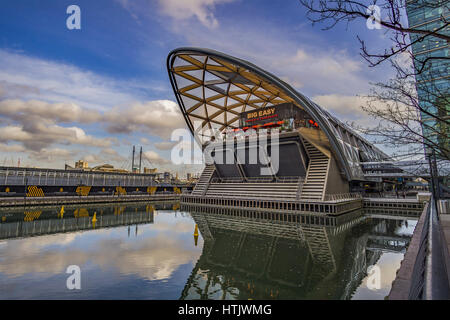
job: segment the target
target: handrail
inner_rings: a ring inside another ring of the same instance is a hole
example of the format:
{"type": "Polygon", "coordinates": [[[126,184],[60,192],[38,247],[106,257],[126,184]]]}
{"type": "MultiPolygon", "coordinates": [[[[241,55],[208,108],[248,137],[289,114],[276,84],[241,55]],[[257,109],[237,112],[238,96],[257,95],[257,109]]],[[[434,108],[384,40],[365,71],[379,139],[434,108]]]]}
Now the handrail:
{"type": "MultiPolygon", "coordinates": [[[[224,199],[249,200],[260,200],[261,198],[255,198],[256,195],[258,195],[269,201],[277,201],[279,200],[286,201],[320,203],[329,202],[346,201],[356,199],[360,199],[357,197],[351,198],[347,198],[343,197],[342,199],[328,200],[324,201],[316,199],[303,199],[299,200],[296,198],[296,194],[286,195],[286,193],[275,196],[268,196],[267,193],[259,192],[253,192],[250,194],[240,195],[236,196],[231,193],[221,192],[221,195],[215,195],[207,194],[208,198],[224,199]]],[[[204,195],[192,194],[181,194],[183,195],[191,197],[204,198],[204,195]]]]}
{"type": "Polygon", "coordinates": [[[424,290],[425,281],[424,277],[426,266],[426,259],[428,248],[428,237],[429,227],[428,229],[429,221],[430,203],[427,203],[425,208],[423,224],[422,231],[420,235],[419,247],[416,255],[412,273],[410,276],[411,282],[408,294],[408,300],[418,300],[422,299],[424,290]]]}
{"type": "Polygon", "coordinates": [[[132,195],[113,195],[115,196],[108,195],[74,196],[57,196],[35,197],[10,197],[0,198],[0,205],[8,205],[12,203],[17,203],[27,201],[31,204],[34,204],[33,201],[38,201],[35,203],[46,203],[53,202],[58,203],[68,201],[76,201],[74,202],[84,201],[93,202],[102,200],[105,201],[113,201],[141,199],[170,199],[175,197],[179,197],[183,194],[171,193],[154,193],[156,194],[132,195]]]}
{"type": "Polygon", "coordinates": [[[361,193],[342,193],[340,194],[326,194],[324,198],[324,201],[331,201],[344,200],[361,199],[363,198],[361,193]]]}
{"type": "MultiPolygon", "coordinates": [[[[221,195],[213,195],[207,194],[208,198],[227,199],[249,200],[260,200],[261,198],[255,198],[256,195],[259,195],[265,199],[270,200],[295,200],[295,196],[286,196],[286,194],[280,194],[279,196],[275,197],[268,197],[267,193],[252,192],[251,194],[247,194],[242,196],[238,196],[228,193],[222,191],[221,195]]],[[[189,197],[193,197],[204,198],[204,196],[200,195],[192,194],[192,192],[189,196],[189,197]]]]}
{"type": "Polygon", "coordinates": [[[445,264],[444,250],[448,250],[443,246],[447,246],[443,242],[440,227],[440,223],[435,200],[433,196],[430,201],[429,212],[428,225],[427,254],[425,270],[424,300],[448,299],[450,296],[450,288],[447,270],[445,264]]]}
{"type": "Polygon", "coordinates": [[[276,180],[272,177],[249,177],[245,180],[242,178],[215,178],[211,179],[212,184],[213,183],[256,183],[260,182],[273,183],[297,183],[300,181],[304,181],[304,178],[296,176],[287,176],[283,177],[278,177],[276,180]]]}
{"type": "MultiPolygon", "coordinates": [[[[442,237],[441,230],[436,204],[433,195],[424,210],[423,226],[420,235],[413,235],[413,238],[419,236],[420,238],[419,244],[415,258],[413,268],[410,275],[411,282],[408,289],[407,296],[409,300],[429,300],[448,299],[450,296],[450,286],[445,261],[444,250],[447,250],[446,245],[443,241],[442,237]]],[[[399,295],[399,287],[394,295],[399,295]]]]}

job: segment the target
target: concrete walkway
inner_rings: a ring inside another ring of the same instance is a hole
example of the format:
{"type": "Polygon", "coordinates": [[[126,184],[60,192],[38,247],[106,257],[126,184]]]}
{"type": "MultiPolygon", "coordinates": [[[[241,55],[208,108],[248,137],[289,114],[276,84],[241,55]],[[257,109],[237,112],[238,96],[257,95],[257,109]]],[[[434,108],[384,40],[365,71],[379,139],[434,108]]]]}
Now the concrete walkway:
{"type": "Polygon", "coordinates": [[[421,236],[424,226],[428,204],[427,204],[424,209],[416,226],[411,240],[400,267],[397,272],[395,280],[393,281],[391,290],[388,297],[388,300],[409,300],[409,293],[411,289],[412,285],[413,272],[420,246],[421,236]]]}
{"type": "Polygon", "coordinates": [[[447,274],[450,281],[450,214],[442,214],[439,216],[441,228],[442,239],[446,246],[444,246],[444,256],[447,270],[447,274]]]}

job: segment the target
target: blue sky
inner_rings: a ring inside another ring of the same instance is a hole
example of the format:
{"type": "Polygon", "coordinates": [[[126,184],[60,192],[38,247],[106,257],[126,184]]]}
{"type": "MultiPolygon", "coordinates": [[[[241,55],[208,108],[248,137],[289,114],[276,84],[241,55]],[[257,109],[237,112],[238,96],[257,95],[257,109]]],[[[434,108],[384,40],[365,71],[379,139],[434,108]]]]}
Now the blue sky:
{"type": "MultiPolygon", "coordinates": [[[[345,121],[371,122],[360,109],[362,99],[355,96],[369,93],[370,82],[385,80],[391,71],[387,67],[369,68],[359,55],[359,44],[355,35],[360,35],[374,48],[386,45],[387,41],[383,30],[369,30],[362,21],[340,26],[325,32],[320,25],[313,26],[306,18],[304,9],[297,0],[283,1],[241,0],[148,0],[46,1],[21,0],[17,1],[3,1],[0,5],[0,133],[0,164],[12,165],[20,156],[22,165],[63,168],[65,163],[71,164],[78,159],[87,159],[92,166],[107,162],[119,167],[130,164],[131,145],[143,145],[146,157],[153,165],[165,170],[176,171],[170,163],[170,131],[185,126],[169,83],[166,68],[166,57],[172,49],[182,46],[207,47],[248,60],[277,75],[345,121]],[[67,8],[72,3],[81,8],[81,30],[70,30],[66,28],[67,8]]],[[[200,169],[197,167],[178,169],[181,174],[200,169]]]]}

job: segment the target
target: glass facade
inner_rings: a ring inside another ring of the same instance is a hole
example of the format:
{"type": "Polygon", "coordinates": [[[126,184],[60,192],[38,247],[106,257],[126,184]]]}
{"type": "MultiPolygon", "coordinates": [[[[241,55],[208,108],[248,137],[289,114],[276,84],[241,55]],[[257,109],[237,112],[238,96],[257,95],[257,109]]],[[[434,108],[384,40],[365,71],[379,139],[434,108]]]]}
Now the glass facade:
{"type": "MultiPolygon", "coordinates": [[[[416,85],[420,107],[426,111],[421,113],[423,133],[426,138],[438,144],[444,149],[448,150],[450,147],[450,126],[445,124],[441,121],[437,121],[431,114],[443,119],[450,119],[450,108],[449,101],[450,97],[449,88],[449,74],[450,64],[449,60],[443,59],[437,59],[435,60],[428,60],[423,71],[416,75],[416,85]]],[[[407,1],[407,10],[408,20],[410,28],[414,28],[435,31],[446,35],[450,35],[450,27],[448,26],[442,29],[444,22],[442,18],[448,20],[450,17],[448,1],[430,1],[421,0],[417,1],[407,1]]],[[[449,58],[449,45],[447,41],[433,36],[428,36],[425,40],[414,43],[417,39],[424,35],[414,34],[410,34],[411,40],[413,42],[412,51],[415,59],[414,63],[416,70],[421,70],[423,63],[427,59],[434,57],[444,57],[449,58]]],[[[445,157],[450,157],[449,153],[445,157]]]]}

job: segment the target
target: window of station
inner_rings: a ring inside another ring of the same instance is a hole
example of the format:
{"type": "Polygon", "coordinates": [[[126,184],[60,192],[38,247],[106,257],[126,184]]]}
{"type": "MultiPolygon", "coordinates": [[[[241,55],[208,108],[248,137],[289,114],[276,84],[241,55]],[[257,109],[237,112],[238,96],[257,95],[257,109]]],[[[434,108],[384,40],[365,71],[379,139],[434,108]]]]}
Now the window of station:
{"type": "Polygon", "coordinates": [[[355,162],[359,162],[359,156],[358,149],[356,147],[352,147],[352,151],[353,161],[355,162]]]}
{"type": "Polygon", "coordinates": [[[353,160],[352,154],[352,150],[351,146],[347,143],[344,143],[345,149],[345,154],[348,161],[352,162],[353,160]]]}

